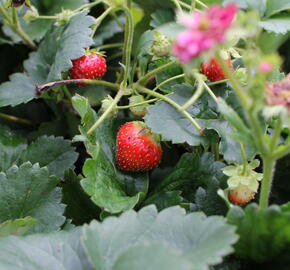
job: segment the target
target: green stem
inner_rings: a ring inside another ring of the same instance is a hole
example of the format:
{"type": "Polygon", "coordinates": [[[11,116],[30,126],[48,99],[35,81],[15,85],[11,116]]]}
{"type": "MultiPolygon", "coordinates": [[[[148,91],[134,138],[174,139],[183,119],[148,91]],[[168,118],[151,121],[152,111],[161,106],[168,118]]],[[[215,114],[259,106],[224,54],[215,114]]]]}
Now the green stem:
{"type": "Polygon", "coordinates": [[[192,0],[191,7],[192,12],[194,9],[195,11],[196,4],[196,0],[192,0]]]}
{"type": "Polygon", "coordinates": [[[25,119],[17,117],[11,115],[3,114],[5,113],[0,113],[0,118],[5,120],[10,121],[21,124],[28,125],[34,125],[34,123],[32,121],[25,119]]]}
{"type": "MultiPolygon", "coordinates": [[[[174,80],[185,77],[185,74],[181,74],[179,75],[178,75],[171,77],[164,81],[158,84],[152,91],[156,91],[157,90],[162,86],[171,81],[174,80]]],[[[145,98],[148,99],[150,96],[149,95],[145,98]]]]}
{"type": "Polygon", "coordinates": [[[217,143],[213,143],[211,146],[211,148],[214,154],[216,162],[217,161],[219,161],[219,144],[217,143]]]}
{"type": "Polygon", "coordinates": [[[172,0],[172,1],[175,5],[179,12],[182,12],[182,9],[180,4],[178,0],[172,0]]]}
{"type": "Polygon", "coordinates": [[[197,3],[201,6],[205,8],[209,7],[201,1],[200,0],[196,0],[196,4],[197,3]]]}
{"type": "Polygon", "coordinates": [[[108,44],[96,47],[95,49],[99,51],[107,49],[122,47],[123,45],[123,43],[111,43],[113,44],[108,44]]]}
{"type": "Polygon", "coordinates": [[[103,0],[99,0],[94,2],[86,4],[85,4],[78,8],[74,10],[74,13],[77,13],[87,9],[89,9],[103,2],[103,0]]]}
{"type": "Polygon", "coordinates": [[[248,160],[246,152],[243,144],[241,143],[240,142],[241,157],[242,155],[243,169],[242,174],[243,176],[246,171],[247,166],[248,164],[248,160]]]}
{"type": "Polygon", "coordinates": [[[181,6],[189,10],[190,11],[191,10],[191,6],[188,4],[181,1],[179,1],[180,6],[181,6]]]}
{"type": "Polygon", "coordinates": [[[93,30],[91,34],[91,37],[93,37],[98,27],[101,23],[106,17],[108,15],[115,9],[111,7],[107,9],[95,20],[95,21],[92,27],[92,31],[93,30]]]}
{"type": "Polygon", "coordinates": [[[105,81],[99,80],[80,79],[73,79],[69,80],[64,80],[47,83],[40,85],[36,85],[36,92],[39,96],[44,90],[47,90],[52,87],[60,85],[75,84],[80,84],[97,85],[101,85],[112,89],[117,90],[119,89],[119,85],[105,81]]]}
{"type": "Polygon", "coordinates": [[[39,19],[50,20],[54,20],[58,18],[57,16],[50,16],[40,15],[36,18],[39,19]]]}
{"type": "Polygon", "coordinates": [[[191,123],[198,131],[201,136],[203,134],[203,130],[199,125],[192,117],[187,111],[183,110],[181,106],[168,97],[161,94],[153,91],[142,86],[138,84],[134,84],[134,88],[142,92],[150,95],[160,99],[166,102],[175,108],[187,118],[191,123]]]}
{"type": "Polygon", "coordinates": [[[276,160],[277,160],[289,154],[290,154],[290,143],[289,143],[285,145],[284,146],[277,149],[276,150],[273,154],[273,158],[276,160]]]}
{"type": "Polygon", "coordinates": [[[209,86],[220,84],[224,83],[230,80],[226,79],[223,79],[225,80],[215,81],[217,82],[213,82],[206,84],[209,86]]]}
{"type": "Polygon", "coordinates": [[[119,102],[123,95],[123,91],[124,90],[120,89],[114,99],[110,105],[100,117],[95,123],[88,131],[87,134],[89,135],[93,133],[107,117],[117,104],[119,102]]]}
{"type": "Polygon", "coordinates": [[[208,93],[217,104],[218,100],[216,96],[207,84],[201,79],[201,81],[204,87],[208,93]]]}
{"type": "Polygon", "coordinates": [[[152,91],[156,91],[158,89],[162,86],[171,81],[174,80],[185,77],[185,74],[182,74],[178,75],[171,77],[157,85],[152,91]]]}
{"type": "Polygon", "coordinates": [[[66,84],[63,88],[64,93],[68,99],[69,100],[71,101],[72,97],[71,93],[69,91],[66,86],[66,84]]]}
{"type": "Polygon", "coordinates": [[[256,112],[255,113],[255,108],[251,108],[250,105],[249,99],[243,88],[242,88],[232,72],[226,63],[224,59],[223,60],[219,53],[216,53],[216,57],[218,61],[226,75],[227,78],[229,79],[233,86],[233,88],[239,99],[246,113],[247,113],[248,119],[254,134],[253,135],[256,145],[259,151],[261,152],[262,156],[267,154],[268,152],[267,146],[264,141],[263,138],[264,135],[256,112]]]}
{"type": "Polygon", "coordinates": [[[157,68],[152,70],[142,77],[136,82],[139,84],[146,84],[149,78],[152,76],[156,75],[156,74],[164,71],[170,68],[177,63],[175,61],[171,61],[173,62],[170,62],[157,68]]]}
{"type": "Polygon", "coordinates": [[[26,45],[33,49],[36,49],[36,45],[35,44],[31,39],[23,30],[19,22],[16,10],[15,8],[12,8],[12,14],[11,18],[3,6],[0,5],[0,12],[3,16],[5,19],[7,26],[9,26],[13,32],[17,34],[22,40],[26,45]]]}
{"type": "Polygon", "coordinates": [[[240,85],[233,74],[233,73],[228,66],[224,59],[220,56],[219,52],[217,52],[216,55],[216,57],[224,72],[226,76],[230,81],[232,84],[236,94],[237,94],[244,108],[247,109],[249,108],[249,104],[248,97],[245,92],[243,88],[240,85]]]}
{"type": "MultiPolygon", "coordinates": [[[[126,28],[127,32],[125,36],[126,40],[125,39],[124,49],[123,54],[124,52],[124,61],[125,67],[123,79],[121,86],[125,88],[127,85],[127,81],[129,76],[129,72],[131,64],[131,55],[133,42],[134,30],[132,13],[128,7],[123,7],[123,9],[126,15],[126,28]]],[[[130,0],[127,4],[130,6],[130,2],[131,4],[130,0]]]]}
{"type": "Polygon", "coordinates": [[[128,109],[134,107],[135,107],[147,104],[152,103],[159,100],[158,98],[155,98],[153,99],[141,102],[134,104],[123,106],[117,106],[117,109],[128,109]]]}
{"type": "Polygon", "coordinates": [[[274,171],[275,166],[276,162],[272,157],[263,157],[263,179],[262,181],[260,194],[259,203],[260,208],[266,208],[268,205],[269,197],[271,189],[272,182],[274,171]]]}
{"type": "Polygon", "coordinates": [[[198,81],[198,85],[197,89],[190,99],[182,106],[182,109],[185,110],[189,108],[193,104],[196,102],[203,92],[204,86],[203,81],[202,79],[198,81]]]}
{"type": "Polygon", "coordinates": [[[282,126],[282,122],[280,116],[277,120],[276,125],[274,131],[274,132],[270,145],[270,151],[274,151],[276,146],[281,132],[282,126]]]}
{"type": "Polygon", "coordinates": [[[253,133],[253,137],[255,141],[257,147],[260,152],[261,152],[262,156],[268,154],[268,145],[266,145],[264,139],[263,140],[264,134],[262,130],[261,125],[258,118],[257,114],[253,111],[249,110],[251,111],[248,111],[248,116],[249,122],[251,126],[253,133]]]}

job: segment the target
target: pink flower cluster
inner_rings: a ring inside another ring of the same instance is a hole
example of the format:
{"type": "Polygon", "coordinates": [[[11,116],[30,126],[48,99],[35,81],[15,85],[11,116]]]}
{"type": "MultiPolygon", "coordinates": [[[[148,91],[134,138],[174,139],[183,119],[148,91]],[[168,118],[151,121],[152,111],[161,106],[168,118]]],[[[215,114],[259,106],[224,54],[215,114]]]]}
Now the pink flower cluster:
{"type": "Polygon", "coordinates": [[[275,83],[268,83],[266,93],[266,103],[271,106],[280,105],[284,106],[288,111],[290,114],[290,73],[287,77],[279,82],[275,83]]]}
{"type": "Polygon", "coordinates": [[[237,13],[237,8],[236,4],[232,3],[224,7],[216,5],[208,9],[204,12],[196,12],[192,14],[188,15],[183,15],[179,20],[181,24],[185,25],[186,30],[179,34],[173,47],[173,53],[179,58],[182,63],[187,63],[194,57],[200,55],[204,51],[208,50],[214,47],[215,44],[224,42],[225,36],[225,32],[230,26],[236,13],[237,13]]]}

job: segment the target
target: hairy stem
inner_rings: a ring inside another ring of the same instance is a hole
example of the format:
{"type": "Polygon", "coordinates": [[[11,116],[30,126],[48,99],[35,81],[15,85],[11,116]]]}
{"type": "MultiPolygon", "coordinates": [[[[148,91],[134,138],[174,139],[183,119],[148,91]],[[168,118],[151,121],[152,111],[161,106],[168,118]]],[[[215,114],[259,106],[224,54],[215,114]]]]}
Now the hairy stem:
{"type": "Polygon", "coordinates": [[[5,113],[0,113],[0,118],[5,120],[21,124],[28,125],[34,125],[34,123],[32,121],[25,119],[10,115],[4,114],[5,113]]]}
{"type": "Polygon", "coordinates": [[[246,171],[247,166],[248,164],[248,160],[246,152],[243,144],[241,143],[240,142],[241,157],[242,155],[243,169],[242,174],[243,176],[246,171]]]}
{"type": "Polygon", "coordinates": [[[272,157],[263,157],[263,179],[262,181],[260,194],[259,203],[260,208],[266,208],[268,205],[269,197],[271,189],[272,182],[274,171],[275,166],[276,162],[272,157]]]}
{"type": "Polygon", "coordinates": [[[43,91],[47,90],[52,87],[60,85],[75,84],[81,84],[96,85],[100,85],[105,86],[112,89],[117,90],[119,89],[119,85],[105,81],[99,80],[80,79],[73,79],[69,80],[63,80],[47,83],[40,85],[36,85],[36,91],[37,95],[40,95],[43,91]]]}
{"type": "Polygon", "coordinates": [[[145,101],[134,104],[122,106],[117,106],[117,109],[128,109],[130,108],[139,106],[147,104],[152,103],[159,100],[158,98],[153,98],[155,99],[152,99],[145,101]]]}
{"type": "Polygon", "coordinates": [[[185,110],[187,109],[195,103],[202,94],[203,92],[204,87],[203,80],[199,80],[198,82],[198,86],[197,89],[190,99],[182,106],[182,109],[185,110]]]}
{"type": "Polygon", "coordinates": [[[92,37],[94,36],[96,31],[98,27],[101,23],[106,17],[108,15],[115,9],[111,7],[107,9],[95,20],[95,21],[92,27],[92,31],[93,30],[91,34],[91,38],[92,37]]]}
{"type": "Polygon", "coordinates": [[[166,70],[170,68],[176,64],[177,63],[173,61],[171,62],[170,62],[157,68],[152,70],[142,77],[136,82],[139,84],[146,84],[150,77],[155,75],[166,70]]]}
{"type": "MultiPolygon", "coordinates": [[[[123,52],[124,59],[123,60],[124,65],[125,63],[125,68],[123,78],[123,80],[121,84],[122,88],[127,86],[127,80],[128,80],[131,63],[131,56],[132,48],[134,33],[133,19],[132,14],[129,8],[127,7],[123,7],[123,9],[126,15],[126,23],[125,40],[123,52]]],[[[131,1],[127,1],[128,6],[132,5],[131,4],[131,1]]]]}
{"type": "Polygon", "coordinates": [[[247,109],[249,108],[249,104],[248,97],[245,92],[243,88],[242,88],[230,69],[224,59],[220,56],[219,51],[217,54],[216,52],[216,57],[224,72],[227,78],[229,79],[233,86],[235,92],[239,98],[244,108],[247,109]]]}
{"type": "Polygon", "coordinates": [[[270,146],[270,150],[273,151],[274,151],[276,146],[277,146],[278,140],[281,132],[282,126],[282,122],[280,116],[277,120],[276,125],[275,127],[273,136],[271,140],[270,146]]]}
{"type": "Polygon", "coordinates": [[[93,133],[107,117],[117,104],[119,102],[123,95],[123,91],[124,90],[120,89],[114,99],[110,105],[100,117],[95,123],[88,131],[87,134],[89,135],[93,133]]]}
{"type": "Polygon", "coordinates": [[[33,49],[36,49],[36,45],[33,41],[28,35],[28,34],[24,32],[19,22],[17,13],[15,8],[12,8],[12,16],[9,15],[3,6],[0,5],[0,12],[4,18],[5,19],[5,23],[10,27],[12,31],[18,35],[26,45],[33,49]]]}
{"type": "Polygon", "coordinates": [[[199,125],[186,110],[183,110],[181,106],[171,99],[159,93],[153,91],[142,86],[138,84],[136,84],[135,83],[134,88],[141,92],[145,93],[160,99],[168,103],[175,108],[186,117],[197,130],[201,136],[203,134],[203,130],[199,125]]]}

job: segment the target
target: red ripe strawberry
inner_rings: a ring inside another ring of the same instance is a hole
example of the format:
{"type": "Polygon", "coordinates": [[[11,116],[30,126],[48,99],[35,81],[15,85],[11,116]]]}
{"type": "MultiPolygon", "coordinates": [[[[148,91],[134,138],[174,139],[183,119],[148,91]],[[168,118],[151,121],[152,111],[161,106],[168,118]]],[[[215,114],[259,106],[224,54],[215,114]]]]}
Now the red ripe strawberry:
{"type": "Polygon", "coordinates": [[[228,196],[230,202],[234,204],[238,204],[241,205],[245,204],[254,199],[255,193],[246,186],[241,184],[242,185],[240,185],[229,191],[228,196]]]}
{"type": "MultiPolygon", "coordinates": [[[[202,73],[205,74],[208,79],[213,82],[222,80],[226,79],[226,77],[223,71],[216,58],[211,58],[210,60],[202,64],[201,69],[202,69],[202,73]]],[[[227,64],[230,69],[232,69],[232,63],[230,58],[229,57],[226,61],[227,64]]]]}
{"type": "MultiPolygon", "coordinates": [[[[93,54],[85,55],[72,61],[73,62],[73,66],[70,70],[70,75],[72,79],[98,79],[102,77],[106,72],[106,61],[104,57],[98,54],[94,53],[91,53],[93,54]]],[[[79,84],[80,86],[84,86],[84,84],[79,84]]]]}
{"type": "Polygon", "coordinates": [[[160,145],[159,140],[156,135],[152,134],[152,132],[147,128],[143,122],[139,121],[135,121],[131,122],[128,122],[121,126],[119,130],[117,135],[116,146],[116,161],[117,165],[120,170],[137,172],[146,171],[150,170],[158,166],[161,160],[162,154],[162,149],[160,145]]]}

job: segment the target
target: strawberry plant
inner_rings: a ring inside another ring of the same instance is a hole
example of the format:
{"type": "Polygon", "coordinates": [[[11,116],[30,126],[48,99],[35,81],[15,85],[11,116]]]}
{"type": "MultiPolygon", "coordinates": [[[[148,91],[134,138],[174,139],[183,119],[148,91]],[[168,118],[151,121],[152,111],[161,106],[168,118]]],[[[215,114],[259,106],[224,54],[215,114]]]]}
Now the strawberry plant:
{"type": "Polygon", "coordinates": [[[290,3],[284,0],[163,0],[159,1],[123,0],[22,0],[0,0],[0,53],[1,57],[0,84],[0,269],[40,269],[175,270],[209,270],[290,269],[290,191],[288,183],[290,172],[290,51],[290,3]]]}

